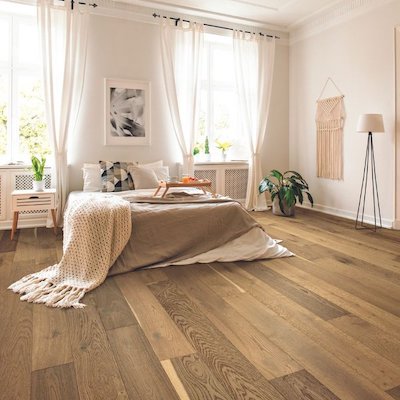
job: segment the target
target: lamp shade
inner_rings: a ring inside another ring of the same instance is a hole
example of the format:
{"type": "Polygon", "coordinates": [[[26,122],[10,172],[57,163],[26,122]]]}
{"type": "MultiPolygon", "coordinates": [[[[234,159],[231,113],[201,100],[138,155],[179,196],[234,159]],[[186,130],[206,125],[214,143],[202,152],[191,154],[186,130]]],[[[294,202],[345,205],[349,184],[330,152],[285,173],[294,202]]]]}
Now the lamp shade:
{"type": "Polygon", "coordinates": [[[384,129],[383,118],[382,114],[363,114],[359,116],[357,127],[357,132],[384,132],[384,129]]]}

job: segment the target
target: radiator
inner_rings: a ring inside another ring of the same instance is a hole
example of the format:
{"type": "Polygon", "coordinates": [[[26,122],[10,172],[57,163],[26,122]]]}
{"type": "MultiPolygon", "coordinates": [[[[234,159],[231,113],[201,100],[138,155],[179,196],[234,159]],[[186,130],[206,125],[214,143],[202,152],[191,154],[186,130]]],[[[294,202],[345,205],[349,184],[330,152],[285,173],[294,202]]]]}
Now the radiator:
{"type": "Polygon", "coordinates": [[[247,163],[239,162],[241,163],[232,162],[227,163],[213,164],[209,163],[205,164],[195,164],[194,171],[195,177],[199,179],[207,179],[211,181],[213,190],[217,193],[228,196],[241,202],[245,202],[248,177],[248,167],[247,163]]]}

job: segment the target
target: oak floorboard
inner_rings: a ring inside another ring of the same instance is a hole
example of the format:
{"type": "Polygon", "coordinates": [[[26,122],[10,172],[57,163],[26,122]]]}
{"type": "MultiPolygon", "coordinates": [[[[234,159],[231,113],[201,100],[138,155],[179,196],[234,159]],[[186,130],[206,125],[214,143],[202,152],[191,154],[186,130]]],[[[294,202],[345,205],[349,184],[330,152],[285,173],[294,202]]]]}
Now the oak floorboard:
{"type": "Polygon", "coordinates": [[[92,292],[96,305],[97,310],[100,316],[105,329],[108,330],[131,325],[136,325],[138,324],[130,308],[115,281],[111,276],[105,280],[101,286],[97,288],[92,292]]]}
{"type": "Polygon", "coordinates": [[[91,294],[87,294],[84,299],[87,306],[81,309],[67,309],[66,313],[69,326],[69,332],[77,384],[80,400],[93,400],[123,399],[128,398],[128,396],[112,352],[106,333],[96,309],[91,294]]]}
{"type": "Polygon", "coordinates": [[[348,335],[351,336],[367,346],[377,353],[381,355],[394,363],[398,366],[400,366],[400,340],[397,339],[383,331],[378,327],[374,326],[358,317],[353,315],[341,317],[330,321],[330,323],[348,335]]]}
{"type": "Polygon", "coordinates": [[[115,277],[117,284],[146,336],[159,360],[164,360],[194,353],[195,351],[189,343],[182,333],[170,318],[167,313],[142,280],[140,273],[133,272],[115,277]]]}
{"type": "Polygon", "coordinates": [[[278,393],[260,373],[224,336],[201,312],[195,304],[170,281],[164,281],[148,286],[166,310],[172,319],[179,327],[185,335],[187,339],[197,351],[199,355],[232,398],[237,399],[245,399],[252,398],[268,400],[284,400],[282,396],[278,393]]]}
{"type": "Polygon", "coordinates": [[[146,337],[139,326],[132,325],[127,327],[123,327],[107,331],[107,334],[127,391],[129,398],[134,399],[159,400],[159,399],[172,400],[177,400],[179,399],[172,385],[146,337]]]}
{"type": "Polygon", "coordinates": [[[188,270],[182,270],[178,268],[168,270],[167,274],[203,312],[211,321],[238,350],[268,379],[272,379],[281,376],[289,374],[302,369],[302,367],[287,354],[274,344],[269,341],[262,333],[251,325],[224,300],[220,297],[220,293],[227,293],[222,290],[222,286],[233,286],[207,266],[199,266],[195,265],[188,270]]]}
{"type": "Polygon", "coordinates": [[[73,363],[69,363],[45,369],[37,370],[32,373],[32,389],[31,400],[78,400],[80,399],[77,387],[73,363]]]}
{"type": "Polygon", "coordinates": [[[248,294],[242,294],[240,295],[227,297],[226,300],[254,326],[260,330],[273,342],[289,354],[326,387],[340,399],[351,400],[390,400],[389,396],[370,381],[354,372],[354,370],[349,367],[323,348],[317,343],[293,327],[286,321],[278,316],[257,300],[248,294]]]}
{"type": "Polygon", "coordinates": [[[254,276],[260,280],[266,282],[276,290],[321,318],[327,320],[339,317],[347,314],[349,312],[331,303],[322,297],[294,282],[286,278],[272,270],[264,267],[261,263],[252,262],[250,263],[236,263],[241,267],[245,267],[246,272],[254,276]]]}
{"type": "Polygon", "coordinates": [[[313,376],[305,370],[301,370],[292,374],[272,380],[271,383],[275,388],[283,394],[286,400],[341,400],[336,396],[330,390],[323,385],[313,376]]]}
{"type": "Polygon", "coordinates": [[[69,329],[66,316],[66,310],[47,307],[44,305],[36,305],[33,307],[33,333],[32,356],[32,371],[44,369],[61,365],[71,363],[73,360],[69,335],[69,329]]]}
{"type": "Polygon", "coordinates": [[[395,253],[382,250],[378,253],[380,258],[376,257],[376,250],[370,248],[362,242],[352,243],[345,237],[338,237],[326,232],[325,235],[321,235],[321,232],[316,232],[297,225],[296,222],[284,220],[279,225],[279,230],[294,234],[294,235],[306,237],[308,241],[322,245],[330,249],[339,251],[344,254],[355,257],[359,259],[376,265],[394,272],[399,272],[400,260],[395,253]]]}
{"type": "MultiPolygon", "coordinates": [[[[312,340],[329,353],[352,369],[354,374],[361,375],[373,382],[382,390],[386,390],[400,383],[400,368],[351,337],[347,336],[327,322],[314,315],[301,305],[286,297],[270,286],[270,282],[255,280],[241,265],[247,265],[244,263],[234,263],[230,264],[224,264],[218,267],[221,272],[226,274],[247,289],[249,294],[292,326],[312,340]]],[[[246,298],[246,302],[252,300],[246,298]]]]}
{"type": "Polygon", "coordinates": [[[335,285],[317,277],[307,271],[307,266],[310,262],[306,260],[296,257],[287,262],[288,260],[280,259],[268,264],[268,267],[309,289],[339,306],[344,307],[351,313],[379,327],[399,339],[400,337],[400,320],[397,316],[390,313],[348,291],[344,290],[338,280],[335,285]]]}
{"type": "Polygon", "coordinates": [[[195,353],[190,355],[184,356],[170,360],[177,374],[185,389],[186,394],[190,400],[212,400],[216,399],[225,400],[231,400],[232,398],[218,380],[199,356],[195,353]]]}

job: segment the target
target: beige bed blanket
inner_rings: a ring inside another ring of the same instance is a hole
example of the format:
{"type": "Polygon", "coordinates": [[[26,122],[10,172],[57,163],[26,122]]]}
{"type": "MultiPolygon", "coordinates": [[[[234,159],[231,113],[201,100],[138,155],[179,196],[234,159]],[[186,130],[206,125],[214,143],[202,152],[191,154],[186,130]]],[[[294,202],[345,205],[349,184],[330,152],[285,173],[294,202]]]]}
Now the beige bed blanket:
{"type": "Polygon", "coordinates": [[[190,258],[218,247],[241,236],[259,225],[239,203],[232,202],[210,200],[210,202],[191,204],[190,202],[183,204],[161,204],[135,203],[131,204],[132,234],[126,246],[110,270],[108,275],[113,275],[137,269],[142,267],[160,264],[168,264],[190,258]]]}

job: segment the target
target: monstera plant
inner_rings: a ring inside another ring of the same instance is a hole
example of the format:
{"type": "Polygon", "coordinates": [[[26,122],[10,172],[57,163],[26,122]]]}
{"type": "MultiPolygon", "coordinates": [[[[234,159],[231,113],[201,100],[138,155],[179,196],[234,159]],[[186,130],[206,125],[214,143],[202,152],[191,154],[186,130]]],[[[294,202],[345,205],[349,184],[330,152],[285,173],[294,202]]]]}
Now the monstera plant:
{"type": "Polygon", "coordinates": [[[273,213],[279,215],[290,216],[294,215],[295,205],[297,201],[301,204],[303,203],[304,195],[305,194],[313,207],[314,202],[313,198],[309,191],[309,186],[302,176],[297,171],[287,171],[283,173],[277,170],[273,170],[260,182],[259,189],[259,193],[270,192],[273,205],[273,213]]]}

